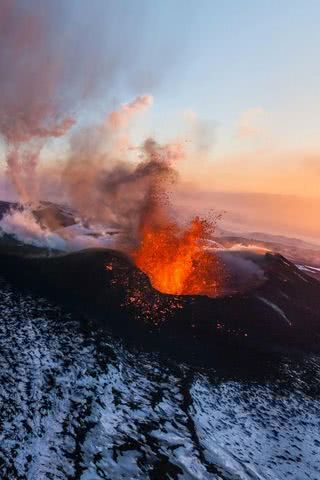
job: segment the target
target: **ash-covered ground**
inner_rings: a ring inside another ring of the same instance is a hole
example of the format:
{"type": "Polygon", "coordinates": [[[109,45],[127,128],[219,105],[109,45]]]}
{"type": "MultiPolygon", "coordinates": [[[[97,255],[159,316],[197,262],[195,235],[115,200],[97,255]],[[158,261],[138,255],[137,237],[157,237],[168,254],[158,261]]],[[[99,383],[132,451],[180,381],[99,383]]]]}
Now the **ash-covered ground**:
{"type": "Polygon", "coordinates": [[[220,479],[229,480],[270,479],[316,480],[320,478],[320,358],[315,356],[297,360],[282,359],[275,370],[263,368],[264,374],[256,376],[259,366],[255,366],[253,375],[248,369],[245,375],[224,374],[219,368],[198,369],[163,358],[159,355],[136,352],[108,334],[90,328],[82,329],[80,319],[43,299],[16,291],[6,283],[1,283],[0,291],[1,311],[0,327],[1,389],[0,478],[13,480],[72,479],[92,480],[105,479],[220,479]]]}

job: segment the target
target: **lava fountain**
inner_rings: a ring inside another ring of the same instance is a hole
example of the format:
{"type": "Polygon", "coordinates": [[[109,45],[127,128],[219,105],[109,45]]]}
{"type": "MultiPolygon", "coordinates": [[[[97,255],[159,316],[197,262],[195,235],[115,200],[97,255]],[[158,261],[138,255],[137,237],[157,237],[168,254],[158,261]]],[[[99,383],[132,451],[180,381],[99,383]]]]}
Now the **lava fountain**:
{"type": "Polygon", "coordinates": [[[221,294],[223,273],[218,258],[206,248],[206,240],[212,232],[214,226],[207,220],[196,217],[185,227],[181,227],[174,221],[161,225],[154,226],[147,223],[141,227],[141,240],[139,246],[132,254],[135,263],[142,271],[148,275],[154,288],[163,293],[185,295],[207,295],[212,297],[221,294]]]}

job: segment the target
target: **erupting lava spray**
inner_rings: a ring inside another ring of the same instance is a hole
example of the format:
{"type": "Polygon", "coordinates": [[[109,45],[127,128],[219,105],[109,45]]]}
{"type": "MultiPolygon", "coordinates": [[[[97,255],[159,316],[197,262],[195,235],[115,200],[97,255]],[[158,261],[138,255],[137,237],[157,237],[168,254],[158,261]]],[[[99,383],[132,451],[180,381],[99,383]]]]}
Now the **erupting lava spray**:
{"type": "Polygon", "coordinates": [[[182,226],[169,214],[167,188],[169,182],[175,179],[174,170],[171,163],[183,156],[184,152],[177,144],[162,148],[149,139],[145,146],[149,164],[157,165],[154,176],[151,180],[143,209],[141,213],[138,234],[138,247],[131,251],[131,255],[138,267],[148,275],[153,286],[162,293],[186,295],[201,295],[215,296],[221,293],[223,274],[220,262],[216,256],[206,248],[206,242],[213,233],[214,223],[198,217],[193,218],[186,226],[182,226]]]}
{"type": "Polygon", "coordinates": [[[153,286],[162,293],[196,295],[201,294],[211,296],[215,296],[221,293],[222,275],[221,267],[216,256],[206,250],[205,241],[212,232],[212,227],[207,220],[196,217],[184,228],[172,221],[164,225],[152,226],[147,222],[142,225],[141,232],[141,243],[137,249],[132,255],[138,267],[148,275],[153,286]]]}

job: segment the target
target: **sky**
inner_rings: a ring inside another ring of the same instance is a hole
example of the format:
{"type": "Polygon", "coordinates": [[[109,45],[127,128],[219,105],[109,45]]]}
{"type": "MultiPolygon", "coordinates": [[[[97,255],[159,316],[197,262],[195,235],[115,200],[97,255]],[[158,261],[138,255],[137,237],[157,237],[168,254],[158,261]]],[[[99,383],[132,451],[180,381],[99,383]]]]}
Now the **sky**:
{"type": "Polygon", "coordinates": [[[212,126],[212,143],[204,171],[198,173],[199,179],[204,186],[220,189],[319,196],[320,160],[319,156],[320,64],[318,53],[320,34],[318,26],[320,18],[320,1],[301,1],[203,1],[189,2],[187,7],[181,1],[154,2],[152,16],[155,22],[153,30],[156,40],[164,36],[179,47],[180,51],[174,68],[170,70],[162,88],[156,98],[155,109],[168,130],[173,130],[178,122],[174,113],[189,109],[202,121],[212,126]],[[304,178],[310,187],[305,189],[304,178]]]}
{"type": "MultiPolygon", "coordinates": [[[[50,33],[57,48],[63,50],[72,38],[81,35],[81,41],[74,43],[70,56],[72,68],[81,77],[84,73],[84,66],[91,65],[89,83],[96,84],[90,93],[90,100],[69,107],[76,113],[78,124],[94,121],[122,103],[130,101],[137,95],[148,94],[154,97],[153,107],[132,130],[137,142],[146,135],[152,135],[161,141],[178,140],[186,143],[191,152],[185,162],[178,166],[183,184],[208,192],[225,192],[245,194],[281,195],[288,198],[288,205],[298,205],[301,198],[313,201],[320,200],[320,59],[319,55],[320,35],[320,0],[196,0],[68,0],[20,0],[22,7],[35,9],[40,16],[51,13],[50,33]]],[[[42,151],[42,162],[50,162],[63,151],[65,139],[50,140],[42,151]]],[[[314,234],[320,234],[318,215],[307,207],[308,224],[316,222],[319,227],[314,234]]],[[[70,93],[76,88],[72,80],[68,86],[70,93]]],[[[264,213],[271,216],[264,205],[264,213]]]]}
{"type": "Polygon", "coordinates": [[[122,47],[129,48],[128,75],[127,82],[122,80],[108,86],[99,100],[104,109],[129,100],[135,95],[146,93],[154,95],[154,106],[144,125],[144,130],[163,140],[178,137],[190,141],[190,118],[206,131],[208,148],[181,166],[183,177],[206,189],[259,192],[320,197],[320,143],[319,139],[320,119],[320,63],[318,51],[320,40],[320,2],[316,0],[267,0],[216,1],[212,0],[191,1],[173,0],[152,1],[130,0],[116,2],[73,0],[72,4],[79,22],[87,21],[88,26],[98,19],[98,30],[112,26],[112,33],[104,42],[116,41],[120,34],[122,47]]]}

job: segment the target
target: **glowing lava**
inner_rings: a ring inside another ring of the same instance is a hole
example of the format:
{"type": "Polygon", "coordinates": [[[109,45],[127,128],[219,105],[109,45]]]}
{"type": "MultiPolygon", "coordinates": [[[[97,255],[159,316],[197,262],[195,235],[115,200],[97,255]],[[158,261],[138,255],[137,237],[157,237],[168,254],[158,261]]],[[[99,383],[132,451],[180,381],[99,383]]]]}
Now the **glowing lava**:
{"type": "Polygon", "coordinates": [[[205,240],[212,230],[212,225],[208,221],[195,217],[185,229],[172,222],[163,226],[156,226],[144,225],[141,230],[141,242],[139,247],[132,255],[138,267],[148,275],[154,288],[163,293],[187,295],[202,294],[215,297],[221,290],[221,268],[215,255],[205,247],[205,240]]]}

